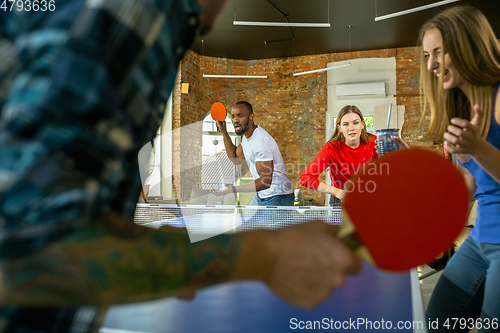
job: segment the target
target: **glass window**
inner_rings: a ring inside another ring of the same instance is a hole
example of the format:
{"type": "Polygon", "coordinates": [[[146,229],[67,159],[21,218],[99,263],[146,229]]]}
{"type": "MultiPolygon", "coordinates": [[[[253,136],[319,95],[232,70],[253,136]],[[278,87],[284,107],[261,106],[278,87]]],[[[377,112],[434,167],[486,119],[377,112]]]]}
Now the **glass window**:
{"type": "MultiPolygon", "coordinates": [[[[203,130],[202,153],[203,159],[214,155],[220,152],[225,149],[224,145],[223,136],[218,131],[217,127],[216,122],[212,119],[210,114],[208,114],[203,121],[203,130]]],[[[237,136],[234,131],[234,127],[232,124],[231,120],[228,115],[225,121],[227,130],[234,144],[237,145],[237,136]]]]}

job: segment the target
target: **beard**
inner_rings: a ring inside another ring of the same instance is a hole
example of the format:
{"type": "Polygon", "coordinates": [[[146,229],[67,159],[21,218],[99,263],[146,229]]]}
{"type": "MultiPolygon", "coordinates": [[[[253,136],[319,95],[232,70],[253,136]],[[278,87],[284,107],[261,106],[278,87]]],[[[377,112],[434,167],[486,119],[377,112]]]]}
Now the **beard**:
{"type": "Polygon", "coordinates": [[[238,130],[235,129],[235,133],[240,136],[244,134],[247,130],[248,129],[248,125],[244,126],[240,124],[238,125],[240,125],[240,129],[238,130]]]}

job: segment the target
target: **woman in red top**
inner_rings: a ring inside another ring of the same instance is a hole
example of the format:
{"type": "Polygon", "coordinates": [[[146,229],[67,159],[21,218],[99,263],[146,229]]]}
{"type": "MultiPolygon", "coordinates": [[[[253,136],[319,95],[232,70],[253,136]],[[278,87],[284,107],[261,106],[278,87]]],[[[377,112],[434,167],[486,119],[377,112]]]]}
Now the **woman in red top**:
{"type": "Polygon", "coordinates": [[[320,152],[304,171],[300,178],[301,185],[317,191],[333,195],[335,197],[329,202],[333,205],[339,204],[345,196],[344,185],[355,172],[360,167],[378,156],[376,148],[376,136],[371,134],[367,133],[361,111],[355,105],[347,105],[341,109],[336,121],[334,133],[330,139],[320,152]],[[329,168],[332,186],[322,182],[317,177],[327,168],[329,168]]]}

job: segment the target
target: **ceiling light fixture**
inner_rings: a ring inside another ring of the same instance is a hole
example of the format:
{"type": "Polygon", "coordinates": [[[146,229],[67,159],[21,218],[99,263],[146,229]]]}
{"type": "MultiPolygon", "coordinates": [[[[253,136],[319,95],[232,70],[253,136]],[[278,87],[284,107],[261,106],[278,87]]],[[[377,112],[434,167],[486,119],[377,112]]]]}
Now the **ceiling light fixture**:
{"type": "Polygon", "coordinates": [[[342,65],[331,67],[330,67],[319,69],[303,72],[298,73],[294,73],[293,76],[296,76],[309,74],[319,72],[326,71],[343,67],[347,67],[352,65],[349,63],[347,64],[342,65]]]}
{"type": "Polygon", "coordinates": [[[379,21],[404,15],[424,10],[444,5],[455,2],[459,1],[461,0],[443,0],[445,1],[441,1],[427,5],[422,6],[390,14],[384,15],[378,17],[376,14],[375,21],[379,21]]]}
{"type": "Polygon", "coordinates": [[[213,75],[203,74],[203,77],[210,78],[267,78],[267,76],[248,75],[213,75]]]}
{"type": "MultiPolygon", "coordinates": [[[[230,74],[222,75],[213,74],[215,75],[205,74],[203,72],[202,77],[209,78],[230,78],[255,79],[267,78],[267,75],[234,75],[230,74]]],[[[203,58],[202,67],[202,71],[204,71],[204,56],[205,58],[204,51],[204,40],[202,40],[202,54],[203,58]]],[[[265,72],[267,69],[267,57],[266,55],[265,64],[265,72]]]]}
{"type": "Polygon", "coordinates": [[[233,21],[233,25],[248,26],[258,26],[279,27],[316,27],[314,28],[323,27],[331,27],[331,23],[298,23],[276,22],[263,22],[241,21],[233,21]]]}

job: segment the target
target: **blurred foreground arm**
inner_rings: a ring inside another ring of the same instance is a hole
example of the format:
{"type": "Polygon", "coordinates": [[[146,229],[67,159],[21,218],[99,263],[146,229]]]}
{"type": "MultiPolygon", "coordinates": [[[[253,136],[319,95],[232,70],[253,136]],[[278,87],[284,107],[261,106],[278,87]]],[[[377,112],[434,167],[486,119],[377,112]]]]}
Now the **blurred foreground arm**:
{"type": "Polygon", "coordinates": [[[333,290],[339,287],[344,283],[347,274],[355,274],[359,272],[361,267],[360,259],[335,237],[338,228],[321,222],[316,221],[276,230],[260,230],[241,234],[243,241],[242,252],[231,279],[254,279],[263,280],[277,294],[285,300],[295,305],[305,308],[311,308],[316,306],[330,295],[333,290]],[[255,251],[260,248],[264,250],[255,251]]]}
{"type": "Polygon", "coordinates": [[[292,226],[277,230],[258,230],[232,235],[220,235],[207,240],[190,244],[185,230],[171,228],[151,229],[135,225],[117,216],[109,215],[100,223],[96,223],[34,254],[1,262],[2,279],[1,304],[56,306],[104,305],[144,301],[172,296],[189,294],[202,287],[231,280],[247,279],[264,281],[274,292],[287,301],[298,306],[311,308],[329,296],[333,290],[343,284],[346,274],[356,274],[360,268],[359,259],[333,236],[338,228],[319,222],[314,222],[292,226]]]}

